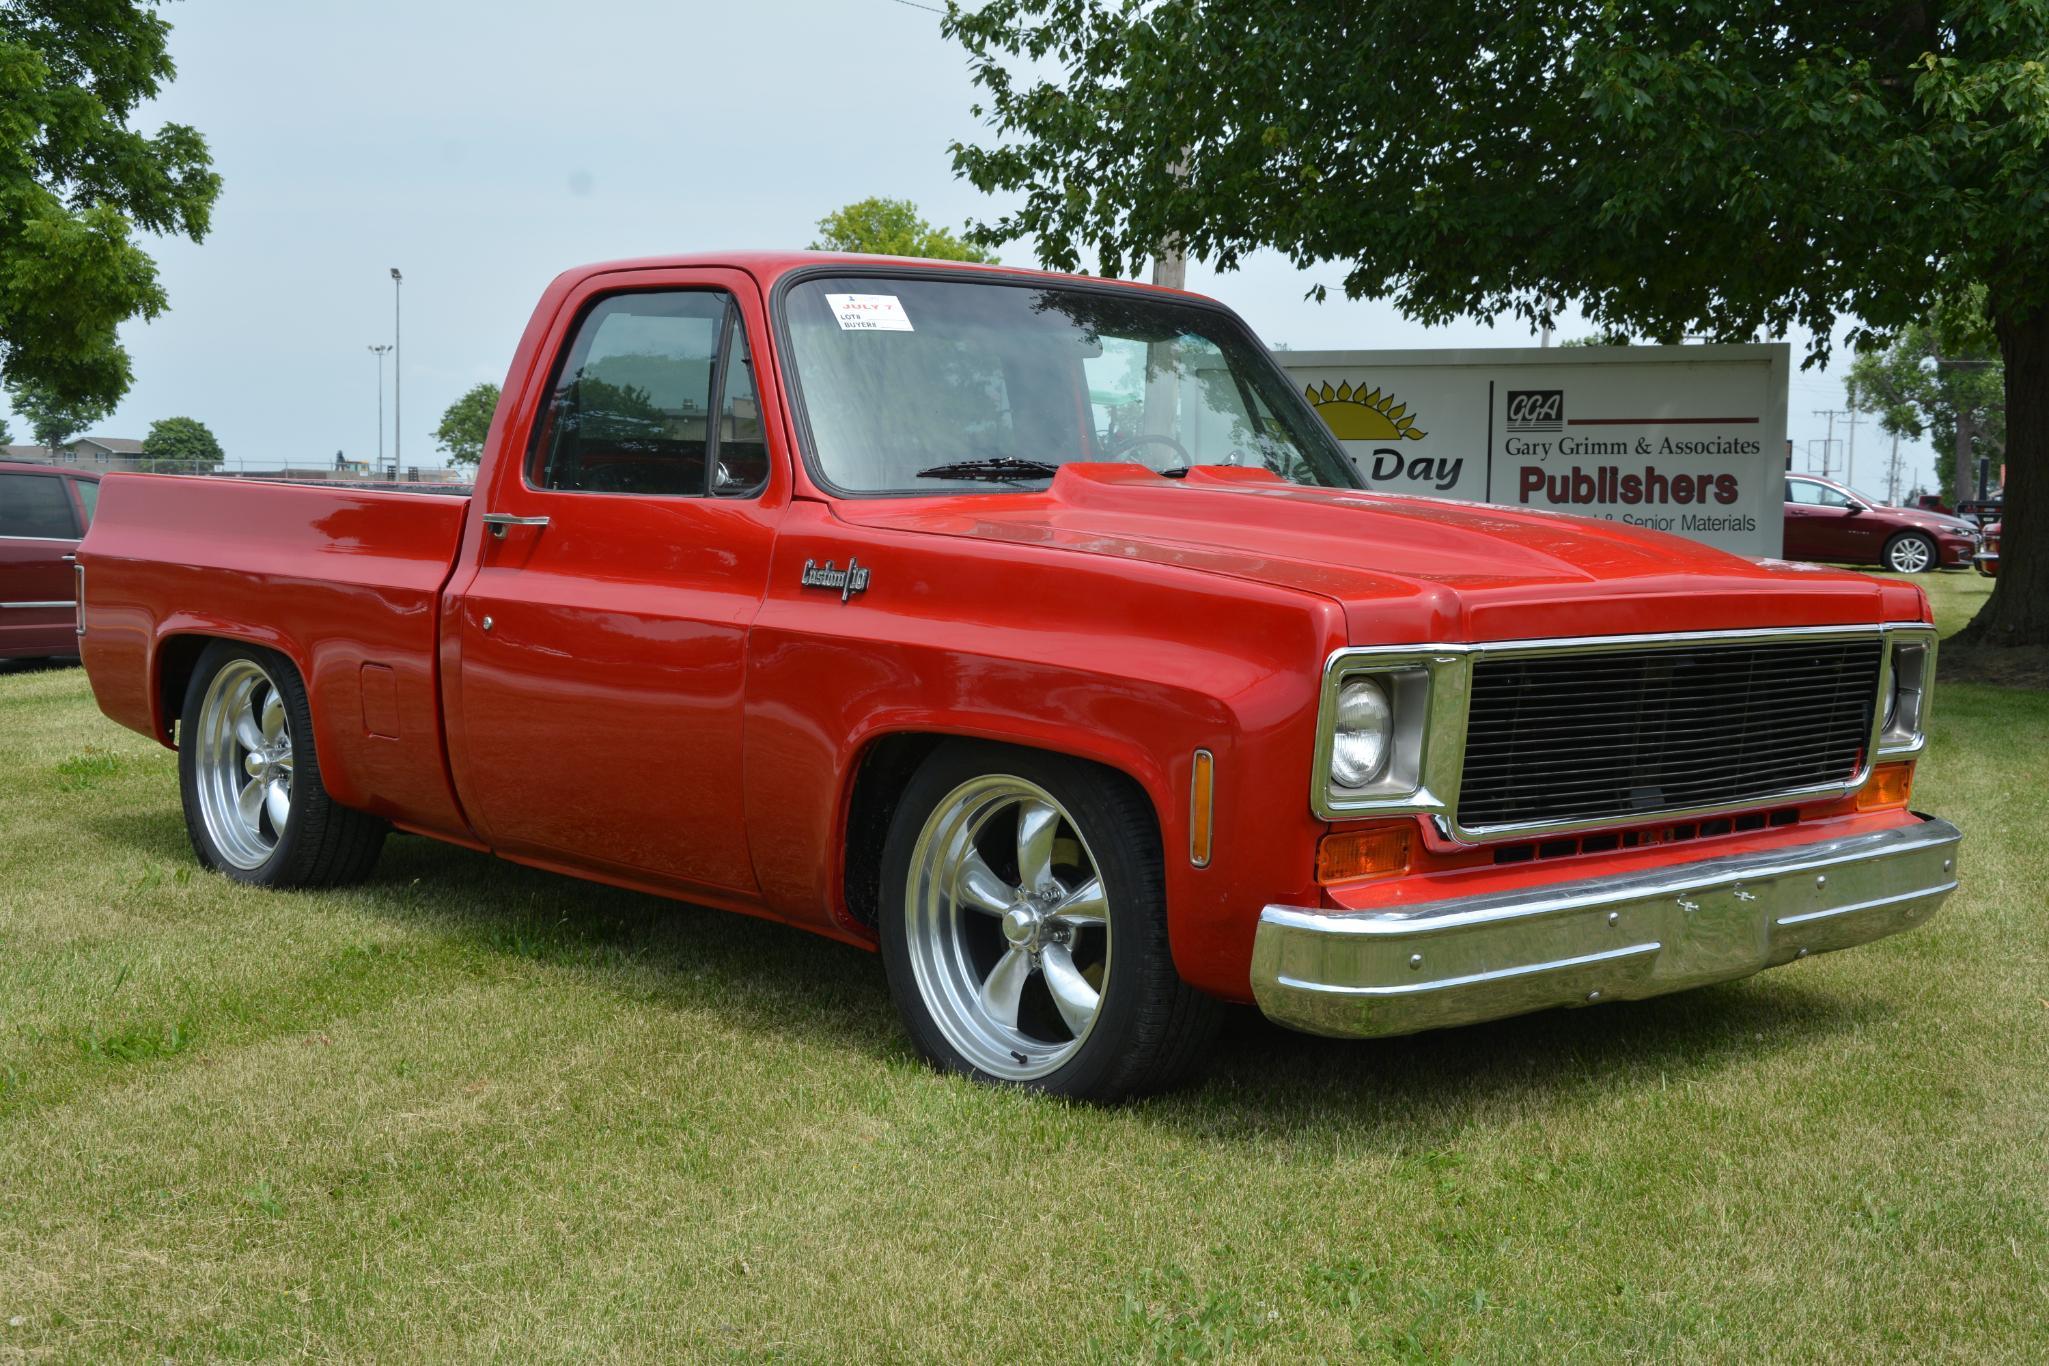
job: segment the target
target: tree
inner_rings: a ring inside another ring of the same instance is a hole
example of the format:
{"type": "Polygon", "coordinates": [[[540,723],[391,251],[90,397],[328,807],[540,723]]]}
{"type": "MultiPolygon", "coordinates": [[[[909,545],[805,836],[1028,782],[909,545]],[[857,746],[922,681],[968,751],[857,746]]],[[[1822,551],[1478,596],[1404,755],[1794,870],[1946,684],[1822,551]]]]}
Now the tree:
{"type": "Polygon", "coordinates": [[[810,249],[844,252],[956,260],[994,264],[999,258],[985,247],[961,240],[947,229],[935,227],[920,217],[912,201],[873,197],[843,207],[817,223],[822,240],[812,242],[810,249]]]}
{"type": "Polygon", "coordinates": [[[1857,355],[1845,384],[1850,405],[1877,413],[1882,431],[1913,440],[1929,435],[1935,447],[1938,490],[1948,503],[1975,494],[1975,458],[1990,457],[1995,476],[2003,461],[2006,445],[2004,378],[1997,342],[1983,314],[1983,290],[1971,290],[1940,305],[1925,318],[1905,326],[1887,348],[1857,355]],[[1953,456],[1960,412],[1969,427],[1971,446],[1966,469],[1960,471],[1953,456]]]}
{"type": "Polygon", "coordinates": [[[4,416],[0,416],[0,446],[12,445],[13,441],[13,431],[4,416]]]}
{"type": "Polygon", "coordinates": [[[66,400],[37,385],[20,385],[13,390],[11,397],[14,410],[27,421],[34,440],[51,454],[86,428],[100,421],[112,411],[113,403],[88,400],[66,400]]]}
{"type": "Polygon", "coordinates": [[[143,441],[143,456],[152,469],[167,472],[198,472],[217,468],[224,458],[224,452],[211,430],[196,419],[181,416],[161,419],[152,424],[143,441]]]}
{"type": "Polygon", "coordinates": [[[1599,333],[1564,339],[1556,343],[1561,348],[1625,347],[1631,345],[1631,340],[1625,333],[1613,331],[1599,333]]]}
{"type": "Polygon", "coordinates": [[[452,403],[445,412],[436,431],[436,444],[456,465],[475,465],[479,463],[500,394],[498,385],[486,382],[477,384],[452,403]]]}
{"type": "Polygon", "coordinates": [[[1579,0],[1509,0],[1499,5],[1285,5],[1266,0],[987,0],[950,8],[943,27],[966,47],[994,137],[985,145],[954,144],[954,168],[982,190],[1016,197],[1014,210],[968,232],[985,244],[1031,235],[1044,264],[1077,269],[1088,249],[1106,274],[1122,275],[1169,242],[1227,269],[1256,248],[1277,248],[1304,269],[1334,262],[1348,296],[1391,299],[1413,319],[1510,316],[1540,326],[1571,304],[1597,329],[1668,342],[1699,333],[1728,341],[1807,330],[1810,364],[1825,359],[1839,318],[1859,347],[1881,344],[1964,281],[1980,285],[2006,367],[2008,432],[2007,533],[1998,588],[1972,629],[1982,640],[2049,645],[2049,4],[2042,0],[1908,0],[1878,8],[1842,0],[1653,0],[1626,6],[1579,0]]]}
{"type": "Polygon", "coordinates": [[[154,318],[168,305],[153,261],[133,240],[134,229],[203,239],[219,186],[202,137],[190,127],[168,123],[150,137],[129,127],[130,118],[175,75],[167,47],[170,26],[147,0],[18,0],[0,6],[0,378],[11,388],[33,387],[62,403],[98,403],[110,409],[128,389],[132,370],[116,328],[133,317],[154,318]]]}

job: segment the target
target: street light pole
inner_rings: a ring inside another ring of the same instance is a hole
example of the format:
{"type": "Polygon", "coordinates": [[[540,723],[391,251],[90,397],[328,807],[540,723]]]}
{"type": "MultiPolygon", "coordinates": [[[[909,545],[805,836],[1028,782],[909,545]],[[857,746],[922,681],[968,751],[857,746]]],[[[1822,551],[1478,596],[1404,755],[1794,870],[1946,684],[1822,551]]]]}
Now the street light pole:
{"type": "Polygon", "coordinates": [[[402,396],[401,299],[402,276],[399,268],[394,267],[389,270],[394,286],[394,421],[392,479],[397,483],[402,460],[402,396]]]}
{"type": "Polygon", "coordinates": [[[376,356],[378,380],[377,386],[378,400],[378,410],[377,431],[378,435],[377,466],[380,475],[383,470],[384,431],[383,426],[382,383],[384,355],[393,349],[391,345],[371,345],[366,348],[376,356]]]}

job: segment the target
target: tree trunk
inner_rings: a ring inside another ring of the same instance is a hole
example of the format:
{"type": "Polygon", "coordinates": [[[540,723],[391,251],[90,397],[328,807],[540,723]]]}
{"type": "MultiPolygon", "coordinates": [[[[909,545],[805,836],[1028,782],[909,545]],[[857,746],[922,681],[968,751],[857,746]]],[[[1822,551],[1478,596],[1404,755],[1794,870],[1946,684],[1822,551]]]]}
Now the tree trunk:
{"type": "Polygon", "coordinates": [[[1997,647],[2049,647],[2049,307],[2036,307],[2030,314],[2015,319],[1994,301],[1994,323],[2005,367],[2007,438],[2001,559],[1995,591],[1972,624],[1958,638],[1961,644],[1997,647]]]}

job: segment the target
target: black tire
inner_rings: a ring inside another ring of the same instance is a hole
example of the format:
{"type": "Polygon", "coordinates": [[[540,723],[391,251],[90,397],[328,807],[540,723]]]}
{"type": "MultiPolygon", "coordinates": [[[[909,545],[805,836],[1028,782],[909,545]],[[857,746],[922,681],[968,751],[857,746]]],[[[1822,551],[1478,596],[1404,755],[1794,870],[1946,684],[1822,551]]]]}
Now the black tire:
{"type": "Polygon", "coordinates": [[[361,881],[373,870],[389,828],[385,821],[335,804],[324,787],[315,750],[310,705],[302,679],[289,660],[272,650],[219,640],[202,651],[189,682],[181,711],[179,758],[181,796],[190,841],[203,866],[246,884],[279,888],[327,887],[361,881]],[[208,826],[201,802],[201,711],[216,676],[239,662],[255,663],[267,676],[284,708],[293,741],[289,815],[267,858],[251,867],[227,855],[208,826]]]}
{"type": "Polygon", "coordinates": [[[1939,547],[1932,539],[1918,532],[1902,532],[1886,541],[1882,554],[1884,564],[1887,569],[1903,573],[1930,572],[1941,568],[1939,547]],[[1916,567],[1913,562],[1913,554],[1917,548],[1924,557],[1916,567]]]}
{"type": "Polygon", "coordinates": [[[1108,1103],[1169,1088],[1189,1075],[1203,1059],[1223,1013],[1221,1003],[1183,983],[1174,966],[1169,945],[1160,837],[1152,806],[1134,782],[1112,771],[1067,757],[991,743],[956,741],[942,745],[917,769],[895,813],[883,853],[880,934],[888,983],[910,1039],[921,1054],[942,1070],[1082,1100],[1108,1103]],[[912,961],[911,879],[914,850],[942,803],[966,783],[997,776],[1021,779],[1052,795],[1084,839],[1106,893],[1111,951],[1100,986],[1100,1009],[1077,1049],[1055,1072],[1023,1080],[995,1075],[976,1065],[948,1038],[923,995],[912,961]]]}

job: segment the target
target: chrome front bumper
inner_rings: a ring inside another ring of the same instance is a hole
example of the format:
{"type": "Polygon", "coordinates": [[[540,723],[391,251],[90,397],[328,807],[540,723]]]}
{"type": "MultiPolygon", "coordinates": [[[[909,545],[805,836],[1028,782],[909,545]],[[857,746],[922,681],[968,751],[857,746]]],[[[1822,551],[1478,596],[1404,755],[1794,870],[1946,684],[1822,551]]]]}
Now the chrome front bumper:
{"type": "Polygon", "coordinates": [[[1340,912],[1268,906],[1260,917],[1251,969],[1254,994],[1264,1014],[1296,1029],[1333,1036],[1383,1036],[1493,1019],[1554,1006],[1642,998],[1739,977],[1813,953],[1858,945],[1920,924],[1955,887],[1958,828],[1924,816],[1914,825],[1766,851],[1735,854],[1605,879],[1564,882],[1374,911],[1340,912]]]}

